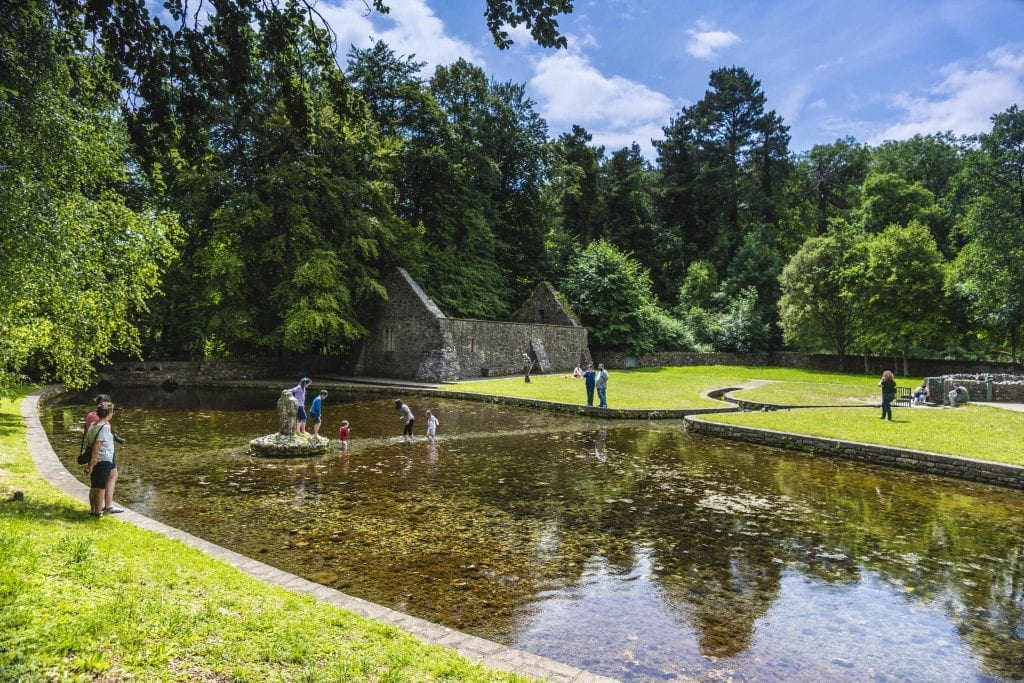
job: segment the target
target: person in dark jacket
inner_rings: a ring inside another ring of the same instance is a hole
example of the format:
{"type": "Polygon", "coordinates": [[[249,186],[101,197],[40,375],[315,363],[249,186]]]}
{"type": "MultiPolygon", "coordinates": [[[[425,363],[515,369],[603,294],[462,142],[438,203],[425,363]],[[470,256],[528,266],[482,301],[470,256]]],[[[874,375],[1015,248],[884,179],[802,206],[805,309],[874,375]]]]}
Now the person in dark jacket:
{"type": "Polygon", "coordinates": [[[593,406],[594,393],[596,381],[596,373],[593,365],[591,362],[583,374],[585,382],[585,386],[588,406],[593,406]]]}
{"type": "Polygon", "coordinates": [[[881,387],[882,393],[882,413],[879,419],[883,419],[892,420],[892,403],[896,395],[896,383],[893,375],[891,371],[885,370],[878,385],[881,387]]]}

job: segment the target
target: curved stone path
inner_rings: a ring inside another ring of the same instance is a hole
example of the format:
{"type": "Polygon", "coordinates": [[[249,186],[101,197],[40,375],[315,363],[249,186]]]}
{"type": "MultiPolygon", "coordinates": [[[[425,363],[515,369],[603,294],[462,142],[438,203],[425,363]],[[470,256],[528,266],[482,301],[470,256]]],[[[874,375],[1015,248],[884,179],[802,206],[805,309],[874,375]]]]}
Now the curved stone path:
{"type": "MultiPolygon", "coordinates": [[[[391,625],[428,643],[452,649],[468,659],[496,669],[544,680],[578,683],[606,683],[614,680],[550,659],[512,648],[393,610],[316,583],[237,553],[125,508],[118,519],[180,541],[227,563],[256,578],[297,593],[307,595],[358,614],[363,617],[391,625]]],[[[24,398],[21,410],[27,430],[27,444],[40,474],[50,483],[88,507],[88,487],[73,476],[62,464],[49,442],[38,416],[40,401],[59,392],[58,387],[48,387],[24,398]]]]}

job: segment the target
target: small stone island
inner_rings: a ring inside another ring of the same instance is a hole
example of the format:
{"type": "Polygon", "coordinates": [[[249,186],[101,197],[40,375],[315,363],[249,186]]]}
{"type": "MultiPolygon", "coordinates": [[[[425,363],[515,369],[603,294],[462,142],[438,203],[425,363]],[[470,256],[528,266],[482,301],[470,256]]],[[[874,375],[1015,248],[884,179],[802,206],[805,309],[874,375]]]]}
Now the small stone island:
{"type": "Polygon", "coordinates": [[[279,422],[279,432],[254,439],[250,443],[250,451],[257,455],[267,457],[306,457],[326,454],[330,449],[330,439],[312,434],[296,432],[298,402],[289,390],[284,389],[277,403],[279,422]]]}

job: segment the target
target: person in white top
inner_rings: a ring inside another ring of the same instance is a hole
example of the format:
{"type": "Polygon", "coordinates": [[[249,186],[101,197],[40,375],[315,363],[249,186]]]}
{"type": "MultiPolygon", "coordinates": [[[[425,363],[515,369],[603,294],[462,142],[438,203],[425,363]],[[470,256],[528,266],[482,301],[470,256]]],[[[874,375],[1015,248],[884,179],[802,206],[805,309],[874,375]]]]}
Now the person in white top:
{"type": "Polygon", "coordinates": [[[437,427],[439,426],[439,419],[433,414],[431,410],[426,410],[427,421],[426,422],[426,431],[428,439],[432,442],[435,440],[437,427]]]}
{"type": "Polygon", "coordinates": [[[403,434],[403,440],[406,442],[411,442],[414,440],[412,435],[415,418],[410,408],[399,399],[395,400],[395,408],[401,413],[400,418],[404,423],[403,434]]]}

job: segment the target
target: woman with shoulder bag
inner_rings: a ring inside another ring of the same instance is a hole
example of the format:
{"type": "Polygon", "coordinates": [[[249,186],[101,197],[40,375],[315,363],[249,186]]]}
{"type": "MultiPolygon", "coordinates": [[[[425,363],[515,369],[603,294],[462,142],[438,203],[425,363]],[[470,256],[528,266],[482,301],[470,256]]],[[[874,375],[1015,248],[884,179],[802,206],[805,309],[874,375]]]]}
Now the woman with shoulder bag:
{"type": "Polygon", "coordinates": [[[86,470],[90,477],[90,515],[101,518],[104,512],[110,514],[122,512],[122,510],[113,506],[114,483],[116,482],[116,467],[114,459],[114,437],[110,423],[114,410],[114,404],[108,401],[98,404],[96,411],[98,421],[90,429],[89,440],[93,442],[91,458],[86,470]]]}

